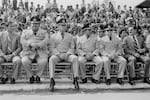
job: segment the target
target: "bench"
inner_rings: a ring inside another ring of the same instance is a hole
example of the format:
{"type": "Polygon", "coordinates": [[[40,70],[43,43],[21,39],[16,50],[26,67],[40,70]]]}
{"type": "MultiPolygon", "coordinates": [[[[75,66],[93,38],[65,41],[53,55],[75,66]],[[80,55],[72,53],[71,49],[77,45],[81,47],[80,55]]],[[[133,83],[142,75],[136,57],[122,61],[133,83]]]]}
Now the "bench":
{"type": "MultiPolygon", "coordinates": [[[[62,63],[58,63],[56,66],[56,70],[55,71],[56,77],[65,77],[72,78],[72,70],[71,63],[65,62],[60,62],[62,63]]],[[[87,62],[86,65],[86,74],[88,78],[91,78],[92,75],[95,71],[95,64],[92,62],[87,62]]],[[[8,75],[11,75],[13,69],[12,68],[13,64],[11,62],[9,63],[5,63],[1,64],[4,69],[4,73],[8,75]]],[[[110,74],[113,79],[113,77],[116,78],[117,76],[118,70],[119,68],[117,63],[112,62],[111,65],[111,67],[110,74]]],[[[25,71],[23,67],[19,67],[22,68],[19,71],[19,79],[27,79],[27,76],[25,71]]],[[[48,79],[49,77],[49,70],[48,66],[46,67],[45,67],[42,77],[48,79]]],[[[144,64],[140,63],[139,61],[137,64],[137,66],[140,66],[140,69],[136,69],[136,73],[138,72],[143,73],[144,69],[144,64]]],[[[128,71],[126,67],[125,73],[125,77],[124,77],[127,82],[129,80],[128,75],[128,71]]],[[[106,76],[105,75],[104,70],[103,68],[100,79],[102,79],[104,81],[106,76]]],[[[36,68],[37,64],[35,63],[33,63],[31,68],[32,68],[33,71],[36,71],[36,68]]]]}

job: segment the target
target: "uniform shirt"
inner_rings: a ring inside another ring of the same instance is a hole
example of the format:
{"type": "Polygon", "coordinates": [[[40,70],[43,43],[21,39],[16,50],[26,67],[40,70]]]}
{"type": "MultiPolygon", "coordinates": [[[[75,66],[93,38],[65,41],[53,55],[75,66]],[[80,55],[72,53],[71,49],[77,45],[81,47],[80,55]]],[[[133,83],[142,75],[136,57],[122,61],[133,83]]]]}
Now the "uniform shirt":
{"type": "Polygon", "coordinates": [[[87,39],[86,35],[78,36],[77,34],[76,39],[76,43],[77,45],[80,41],[82,43],[86,41],[87,39]]]}
{"type": "Polygon", "coordinates": [[[114,35],[113,34],[111,41],[110,39],[107,35],[103,37],[102,40],[99,45],[100,50],[101,54],[105,56],[109,56],[120,55],[122,50],[121,43],[121,41],[114,35]]]}
{"type": "Polygon", "coordinates": [[[27,29],[29,30],[24,30],[21,37],[21,43],[23,47],[23,52],[22,50],[21,56],[30,56],[31,59],[34,59],[35,55],[43,56],[44,57],[48,56],[48,45],[49,37],[46,31],[45,31],[41,29],[40,28],[35,36],[32,30],[33,29],[27,29]],[[38,48],[34,48],[29,45],[32,43],[38,43],[39,47],[38,48]]]}
{"type": "Polygon", "coordinates": [[[91,53],[95,55],[98,55],[98,50],[97,45],[98,41],[96,35],[91,35],[88,39],[86,36],[85,41],[81,42],[78,43],[77,49],[78,55],[83,56],[87,54],[87,53],[91,53]]]}
{"type": "Polygon", "coordinates": [[[74,54],[75,43],[74,42],[73,36],[70,34],[65,32],[64,34],[64,38],[62,38],[61,32],[57,32],[57,33],[51,35],[51,41],[50,45],[52,45],[50,47],[52,51],[52,54],[55,55],[63,53],[74,54]]]}

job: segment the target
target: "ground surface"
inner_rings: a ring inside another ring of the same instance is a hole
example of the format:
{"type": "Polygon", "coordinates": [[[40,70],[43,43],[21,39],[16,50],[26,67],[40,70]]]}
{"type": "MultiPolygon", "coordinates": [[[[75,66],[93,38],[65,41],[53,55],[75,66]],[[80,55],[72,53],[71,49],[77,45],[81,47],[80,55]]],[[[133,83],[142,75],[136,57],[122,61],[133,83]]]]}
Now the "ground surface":
{"type": "Polygon", "coordinates": [[[74,90],[74,85],[73,85],[71,80],[69,79],[57,79],[56,82],[55,88],[55,92],[50,92],[48,88],[49,88],[49,80],[42,80],[42,84],[29,84],[27,80],[22,81],[18,81],[17,84],[13,85],[9,84],[9,81],[8,83],[4,85],[0,85],[0,95],[12,94],[19,95],[66,95],[83,94],[89,94],[106,93],[144,93],[150,93],[150,85],[148,84],[142,83],[138,83],[134,86],[129,85],[131,84],[126,83],[123,85],[122,86],[118,84],[114,83],[113,83],[109,86],[108,87],[105,83],[97,84],[91,83],[90,81],[86,84],[80,84],[80,90],[78,91],[74,90]]]}

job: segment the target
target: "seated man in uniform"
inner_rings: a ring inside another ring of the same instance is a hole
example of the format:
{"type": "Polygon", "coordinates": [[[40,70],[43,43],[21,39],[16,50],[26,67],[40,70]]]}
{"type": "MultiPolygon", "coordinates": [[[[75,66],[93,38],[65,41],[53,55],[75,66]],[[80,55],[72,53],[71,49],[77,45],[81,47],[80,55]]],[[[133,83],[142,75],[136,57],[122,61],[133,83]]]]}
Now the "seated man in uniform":
{"type": "Polygon", "coordinates": [[[32,28],[33,29],[24,30],[21,37],[21,42],[23,47],[23,51],[21,52],[22,62],[23,65],[27,74],[30,78],[30,82],[31,84],[35,82],[37,83],[41,83],[40,78],[46,65],[47,65],[48,59],[48,51],[47,47],[49,39],[48,33],[45,31],[39,28],[40,26],[40,19],[36,16],[35,16],[31,18],[32,28]],[[38,66],[37,67],[37,73],[36,71],[35,76],[31,69],[31,63],[33,62],[37,62],[38,66]]]}
{"type": "Polygon", "coordinates": [[[58,30],[60,30],[56,33],[52,35],[51,36],[51,45],[52,55],[50,59],[49,60],[50,79],[50,91],[54,92],[54,87],[55,83],[54,78],[55,66],[58,62],[63,61],[67,61],[72,63],[73,74],[74,78],[73,84],[75,85],[75,89],[78,90],[79,90],[79,87],[77,79],[78,79],[78,68],[79,70],[78,65],[79,67],[78,62],[77,56],[74,55],[74,50],[75,46],[73,36],[70,34],[66,32],[66,19],[62,18],[58,19],[57,18],[58,30]]]}
{"type": "Polygon", "coordinates": [[[100,56],[99,57],[99,52],[97,47],[97,43],[98,43],[97,37],[94,33],[94,32],[91,31],[91,28],[87,27],[84,29],[85,34],[84,34],[86,38],[83,40],[81,41],[83,42],[79,42],[77,46],[77,52],[79,57],[78,58],[79,62],[79,66],[82,78],[82,83],[87,83],[86,72],[86,68],[85,68],[87,60],[88,61],[92,61],[96,64],[96,68],[95,68],[96,70],[91,81],[94,83],[99,83],[100,74],[98,73],[100,73],[103,66],[103,62],[100,56]]]}
{"type": "MultiPolygon", "coordinates": [[[[17,30],[18,24],[15,22],[10,22],[8,23],[8,27],[7,31],[3,31],[0,35],[0,64],[2,64],[4,62],[13,62],[13,68],[14,70],[12,74],[11,80],[11,84],[15,84],[15,80],[17,79],[18,75],[18,70],[21,65],[21,61],[19,56],[19,52],[20,54],[22,47],[21,49],[20,38],[20,34],[18,33],[16,33],[16,28],[17,30]]],[[[0,66],[0,75],[2,84],[5,84],[7,82],[8,78],[7,79],[6,75],[4,75],[2,70],[2,66],[0,66]]]]}
{"type": "Polygon", "coordinates": [[[105,57],[105,60],[109,60],[108,64],[107,65],[109,66],[105,66],[105,69],[104,67],[107,76],[109,76],[111,68],[110,70],[110,65],[111,63],[109,62],[113,61],[117,62],[119,65],[119,67],[117,79],[117,83],[119,83],[121,85],[125,84],[123,82],[124,74],[127,62],[125,58],[122,55],[122,46],[121,42],[118,37],[114,34],[112,34],[112,29],[113,28],[109,27],[106,29],[106,33],[105,35],[102,39],[100,45],[100,51],[102,56],[105,57]]]}

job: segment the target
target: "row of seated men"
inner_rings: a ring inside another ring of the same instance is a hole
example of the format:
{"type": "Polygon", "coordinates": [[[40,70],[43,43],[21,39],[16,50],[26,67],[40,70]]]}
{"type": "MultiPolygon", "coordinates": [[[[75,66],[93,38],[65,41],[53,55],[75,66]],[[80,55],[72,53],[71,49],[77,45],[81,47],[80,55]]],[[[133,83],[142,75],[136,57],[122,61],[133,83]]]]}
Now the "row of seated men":
{"type": "MultiPolygon", "coordinates": [[[[137,35],[134,27],[129,27],[129,35],[125,36],[126,31],[122,32],[121,36],[125,37],[120,39],[114,33],[112,29],[109,26],[105,31],[105,35],[103,30],[99,31],[99,38],[90,27],[84,27],[81,33],[85,34],[78,34],[75,38],[70,34],[66,32],[66,20],[62,18],[62,19],[57,20],[58,28],[58,32],[49,36],[47,32],[39,28],[40,24],[40,20],[37,16],[31,17],[31,29],[24,30],[21,35],[15,33],[16,26],[17,28],[17,23],[11,22],[8,25],[8,31],[0,33],[0,64],[11,61],[13,62],[13,66],[14,72],[13,70],[12,76],[10,80],[11,84],[15,84],[16,80],[18,76],[18,70],[20,66],[23,66],[29,78],[30,83],[41,83],[40,78],[46,65],[49,64],[50,86],[49,90],[54,91],[55,81],[54,77],[55,75],[55,66],[58,62],[63,61],[72,62],[73,76],[74,77],[73,82],[76,90],[79,90],[79,83],[78,85],[79,74],[81,74],[82,79],[82,83],[87,83],[85,65],[87,61],[92,61],[96,64],[95,71],[92,76],[92,83],[99,83],[99,80],[101,73],[103,67],[106,77],[106,84],[109,85],[111,84],[110,69],[110,65],[112,60],[118,63],[119,67],[117,79],[117,83],[124,85],[123,79],[125,70],[127,66],[128,61],[129,78],[129,82],[131,85],[135,85],[135,65],[136,61],[142,61],[145,65],[145,71],[144,82],[150,84],[149,75],[150,60],[149,55],[144,55],[149,53],[148,49],[143,45],[144,38],[140,37],[134,39],[137,35]],[[38,66],[37,67],[36,75],[32,72],[31,67],[32,62],[37,62],[38,66]],[[136,41],[140,38],[140,42],[136,41]]],[[[0,67],[0,71],[1,83],[4,84],[8,81],[7,75],[4,75],[2,67],[0,67]]]]}

